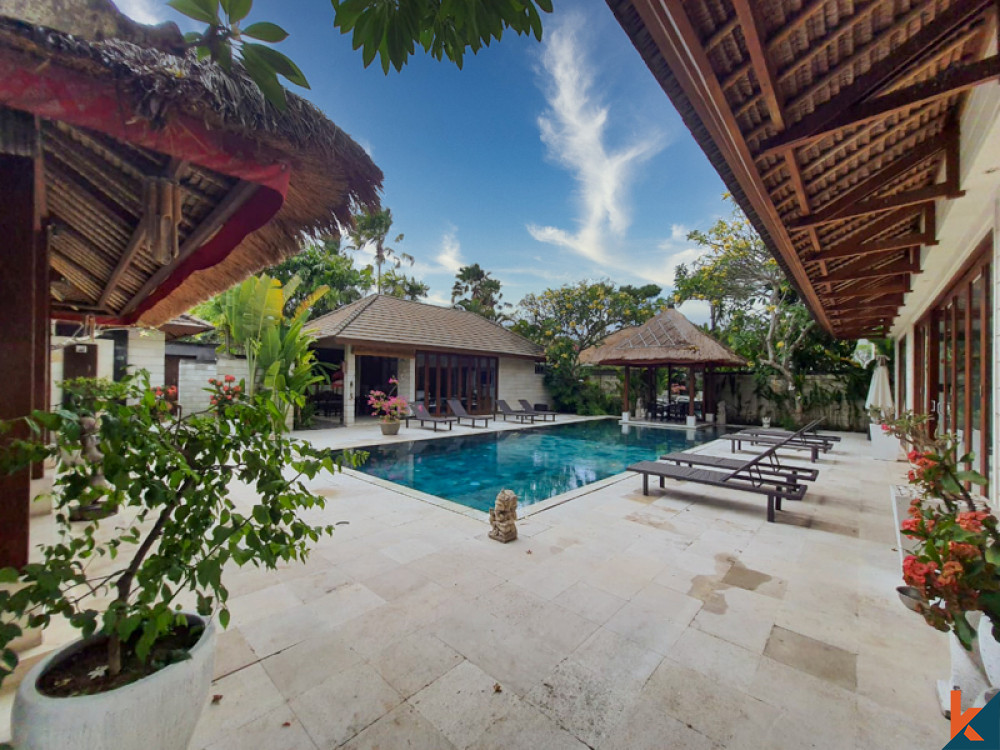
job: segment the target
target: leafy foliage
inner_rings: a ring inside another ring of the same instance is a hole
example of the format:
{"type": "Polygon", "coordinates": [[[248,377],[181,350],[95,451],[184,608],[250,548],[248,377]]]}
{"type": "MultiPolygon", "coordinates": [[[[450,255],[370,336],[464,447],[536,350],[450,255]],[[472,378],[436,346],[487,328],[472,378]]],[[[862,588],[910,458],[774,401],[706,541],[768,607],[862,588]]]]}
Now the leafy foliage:
{"type": "MultiPolygon", "coordinates": [[[[355,225],[349,234],[350,241],[354,250],[361,250],[372,245],[377,269],[376,286],[378,293],[382,293],[382,265],[391,260],[394,269],[398,269],[403,261],[413,264],[415,260],[412,256],[389,247],[386,243],[393,221],[390,208],[375,212],[364,212],[354,217],[355,225]]],[[[401,242],[405,236],[401,233],[396,236],[392,241],[396,243],[401,242]]]]}
{"type": "Polygon", "coordinates": [[[9,433],[19,423],[27,423],[32,438],[7,440],[0,451],[0,472],[11,473],[48,458],[58,459],[55,500],[58,537],[41,547],[41,561],[18,569],[0,569],[0,582],[17,584],[0,590],[0,681],[12,672],[18,660],[8,646],[21,632],[21,622],[32,628],[45,627],[55,616],[64,618],[85,636],[98,632],[109,638],[109,673],[119,673],[123,644],[133,643],[136,656],[144,661],[154,643],[178,624],[178,597],[184,592],[195,592],[199,614],[208,616],[216,607],[224,627],[229,619],[223,569],[229,562],[273,569],[281,562],[304,561],[312,544],[335,529],[330,525],[313,525],[299,518],[301,511],[324,507],[325,499],[310,492],[303,481],[362,461],[364,454],[349,454],[335,463],[328,452],[288,437],[277,427],[275,402],[262,394],[232,398],[208,411],[177,419],[150,388],[147,372],[110,390],[96,384],[87,397],[96,418],[71,410],[33,413],[26,419],[0,423],[0,434],[9,433]],[[119,512],[116,518],[88,523],[81,531],[69,528],[68,511],[75,504],[87,505],[99,502],[119,512]],[[229,486],[235,480],[255,490],[253,503],[238,503],[230,497],[229,486]],[[122,565],[100,576],[90,573],[94,561],[120,559],[122,565]],[[87,437],[96,437],[100,453],[95,457],[83,448],[87,437]],[[128,403],[119,398],[124,387],[128,403]]]}
{"type": "Polygon", "coordinates": [[[327,237],[306,242],[301,252],[269,270],[269,274],[286,285],[294,277],[299,277],[300,283],[293,293],[285,292],[286,305],[296,307],[319,288],[326,287],[329,291],[315,302],[310,309],[309,318],[315,318],[362,298],[376,285],[372,267],[359,268],[355,265],[353,257],[342,249],[339,237],[327,237]]]}
{"type": "Polygon", "coordinates": [[[619,287],[607,280],[596,282],[583,281],[556,289],[548,289],[538,295],[529,294],[519,304],[513,330],[545,347],[548,368],[545,381],[559,409],[590,413],[604,413],[615,409],[599,390],[586,385],[581,372],[579,356],[582,351],[598,343],[609,334],[622,327],[643,324],[665,304],[658,296],[661,290],[657,285],[619,287]]]}
{"type": "Polygon", "coordinates": [[[188,33],[185,37],[187,44],[196,50],[199,59],[210,58],[228,73],[233,71],[234,60],[241,62],[244,69],[270,103],[283,111],[287,106],[285,92],[278,79],[279,75],[297,86],[308,89],[309,85],[304,75],[295,63],[281,52],[252,40],[273,43],[282,42],[289,34],[279,26],[269,22],[258,22],[242,26],[252,8],[252,0],[169,0],[168,5],[189,18],[207,24],[205,31],[188,33]]]}
{"type": "Polygon", "coordinates": [[[429,285],[413,277],[391,268],[382,275],[382,294],[407,300],[416,301],[427,297],[430,292],[429,285]]]}
{"type": "Polygon", "coordinates": [[[462,69],[465,51],[469,50],[474,54],[494,40],[500,40],[504,31],[509,28],[520,35],[533,34],[539,41],[542,36],[541,12],[552,13],[552,0],[476,0],[472,2],[454,2],[450,0],[408,0],[404,3],[393,0],[332,0],[335,16],[334,24],[344,34],[353,33],[352,41],[354,49],[361,49],[365,67],[369,66],[378,55],[383,71],[387,74],[392,66],[399,72],[414,52],[417,44],[439,61],[446,57],[462,69]]]}
{"type": "Polygon", "coordinates": [[[511,308],[510,303],[502,302],[501,281],[491,277],[490,272],[483,270],[477,263],[470,266],[462,266],[456,274],[456,280],[452,289],[451,301],[453,305],[495,321],[509,320],[509,316],[504,312],[504,308],[511,308]]]}

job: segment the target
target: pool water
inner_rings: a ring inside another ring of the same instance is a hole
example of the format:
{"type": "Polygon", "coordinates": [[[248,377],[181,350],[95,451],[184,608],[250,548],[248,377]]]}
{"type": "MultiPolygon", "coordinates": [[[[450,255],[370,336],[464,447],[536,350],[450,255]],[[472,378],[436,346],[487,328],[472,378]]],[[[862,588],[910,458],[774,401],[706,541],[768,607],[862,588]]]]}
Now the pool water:
{"type": "Polygon", "coordinates": [[[511,489],[518,495],[520,505],[530,505],[622,472],[630,464],[643,460],[651,460],[665,453],[687,449],[717,438],[717,428],[697,431],[621,425],[615,417],[517,430],[492,431],[439,439],[429,439],[360,447],[371,454],[360,470],[368,474],[473,508],[485,511],[493,506],[496,495],[503,489],[511,489]]]}

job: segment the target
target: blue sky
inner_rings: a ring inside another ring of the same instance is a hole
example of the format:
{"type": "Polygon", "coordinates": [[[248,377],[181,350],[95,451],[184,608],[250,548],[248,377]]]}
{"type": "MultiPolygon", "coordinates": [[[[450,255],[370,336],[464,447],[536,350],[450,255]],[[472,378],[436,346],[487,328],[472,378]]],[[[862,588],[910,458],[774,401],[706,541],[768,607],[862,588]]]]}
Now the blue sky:
{"type": "MultiPolygon", "coordinates": [[[[685,238],[690,229],[709,227],[726,210],[721,198],[724,186],[602,0],[555,0],[555,12],[546,18],[543,42],[513,35],[465,60],[464,70],[419,54],[400,72],[384,76],[377,62],[365,70],[359,53],[332,25],[333,10],[327,0],[255,0],[250,20],[274,21],[291,33],[279,48],[302,68],[312,88],[301,92],[368,150],[385,175],[383,204],[393,209],[394,232],[406,235],[398,248],[417,258],[411,272],[431,286],[431,302],[446,304],[457,267],[477,262],[503,282],[504,299],[515,303],[526,294],[584,279],[609,278],[618,283],[659,283],[668,292],[676,263],[689,261],[699,253],[685,238]]],[[[161,0],[118,0],[122,10],[143,22],[185,21],[161,0]]],[[[701,305],[692,302],[683,311],[700,323],[706,315],[701,305]]]]}

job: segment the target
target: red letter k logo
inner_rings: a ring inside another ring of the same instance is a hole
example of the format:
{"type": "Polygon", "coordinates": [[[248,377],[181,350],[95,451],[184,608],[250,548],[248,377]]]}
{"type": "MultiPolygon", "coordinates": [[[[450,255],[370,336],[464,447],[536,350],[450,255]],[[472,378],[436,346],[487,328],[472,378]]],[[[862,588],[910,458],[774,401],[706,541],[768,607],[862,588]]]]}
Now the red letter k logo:
{"type": "Polygon", "coordinates": [[[951,719],[951,737],[953,738],[964,729],[964,734],[968,740],[981,742],[985,740],[971,727],[967,725],[979,712],[980,708],[971,708],[963,713],[961,705],[961,691],[953,690],[951,693],[951,709],[950,713],[951,719]]]}

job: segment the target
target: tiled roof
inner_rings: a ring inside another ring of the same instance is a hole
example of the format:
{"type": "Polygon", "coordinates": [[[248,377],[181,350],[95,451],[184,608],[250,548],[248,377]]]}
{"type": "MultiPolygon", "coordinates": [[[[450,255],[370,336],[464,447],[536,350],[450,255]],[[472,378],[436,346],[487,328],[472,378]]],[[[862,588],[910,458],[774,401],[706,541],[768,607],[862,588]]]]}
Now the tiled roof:
{"type": "Polygon", "coordinates": [[[541,359],[544,355],[542,347],[476,314],[459,309],[441,307],[383,295],[371,295],[309,322],[307,326],[321,340],[375,343],[432,350],[456,350],[541,359]]]}
{"type": "Polygon", "coordinates": [[[686,364],[732,366],[742,366],[746,364],[744,360],[727,347],[714,339],[689,321],[677,309],[667,308],[641,326],[623,329],[610,335],[600,344],[581,353],[580,362],[587,364],[627,365],[686,364]]]}

